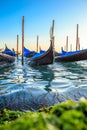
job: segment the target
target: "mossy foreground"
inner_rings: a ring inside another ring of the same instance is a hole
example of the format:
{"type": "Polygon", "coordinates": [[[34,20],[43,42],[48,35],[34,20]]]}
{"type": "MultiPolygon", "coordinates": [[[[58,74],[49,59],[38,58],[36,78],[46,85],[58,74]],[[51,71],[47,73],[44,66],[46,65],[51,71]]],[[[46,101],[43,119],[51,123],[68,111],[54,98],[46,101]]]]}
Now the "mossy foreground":
{"type": "Polygon", "coordinates": [[[71,101],[67,101],[64,103],[59,104],[54,106],[51,106],[47,108],[43,108],[41,109],[37,112],[30,112],[28,111],[25,113],[17,111],[11,111],[4,109],[0,114],[0,130],[87,130],[87,116],[86,118],[87,112],[87,100],[83,101],[80,101],[75,103],[71,101]]]}

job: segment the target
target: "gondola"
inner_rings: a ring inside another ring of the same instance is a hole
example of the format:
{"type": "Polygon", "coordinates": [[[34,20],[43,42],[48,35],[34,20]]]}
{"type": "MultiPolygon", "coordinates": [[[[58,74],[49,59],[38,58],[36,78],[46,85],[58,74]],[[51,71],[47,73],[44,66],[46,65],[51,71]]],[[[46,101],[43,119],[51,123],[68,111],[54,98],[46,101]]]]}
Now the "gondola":
{"type": "Polygon", "coordinates": [[[6,46],[4,51],[1,52],[4,54],[6,54],[12,56],[16,56],[16,55],[15,51],[10,50],[7,46],[6,46]]]}
{"type": "Polygon", "coordinates": [[[59,56],[55,56],[55,61],[58,62],[72,62],[76,61],[87,60],[87,49],[82,50],[72,51],[69,52],[63,51],[59,56]]]}
{"type": "Polygon", "coordinates": [[[39,65],[45,65],[52,64],[54,60],[54,55],[53,48],[54,50],[53,45],[52,41],[51,41],[49,49],[43,53],[40,53],[35,55],[31,58],[28,60],[28,64],[32,66],[39,65]]]}
{"type": "Polygon", "coordinates": [[[15,61],[15,57],[11,56],[6,54],[0,53],[0,64],[7,63],[13,63],[15,61]]]}
{"type": "Polygon", "coordinates": [[[11,50],[6,46],[4,51],[0,52],[0,66],[2,66],[3,64],[3,66],[7,64],[10,64],[14,62],[15,60],[16,53],[15,52],[11,50]]]}

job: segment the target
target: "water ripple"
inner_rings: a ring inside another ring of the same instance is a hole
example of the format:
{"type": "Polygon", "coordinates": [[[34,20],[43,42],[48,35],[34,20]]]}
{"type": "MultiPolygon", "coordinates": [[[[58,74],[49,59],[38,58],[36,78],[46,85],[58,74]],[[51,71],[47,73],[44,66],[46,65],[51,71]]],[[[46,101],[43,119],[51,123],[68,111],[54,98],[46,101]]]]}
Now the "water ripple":
{"type": "Polygon", "coordinates": [[[87,88],[87,61],[76,62],[70,63],[54,63],[53,65],[41,66],[31,67],[27,65],[26,66],[26,62],[23,67],[20,60],[18,61],[16,61],[15,64],[7,66],[4,67],[0,66],[0,93],[3,93],[11,91],[19,90],[23,88],[38,88],[42,90],[42,91],[47,90],[45,91],[59,90],[63,91],[70,88],[71,87],[76,87],[87,88]]]}

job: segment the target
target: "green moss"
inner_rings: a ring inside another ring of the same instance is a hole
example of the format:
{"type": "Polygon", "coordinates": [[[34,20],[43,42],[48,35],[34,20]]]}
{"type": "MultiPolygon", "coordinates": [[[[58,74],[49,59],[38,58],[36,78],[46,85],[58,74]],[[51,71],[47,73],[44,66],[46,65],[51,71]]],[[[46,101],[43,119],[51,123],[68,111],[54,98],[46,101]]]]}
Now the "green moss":
{"type": "Polygon", "coordinates": [[[58,124],[57,117],[56,119],[54,115],[53,118],[49,115],[48,117],[46,114],[40,113],[36,114],[38,113],[26,113],[26,114],[19,118],[13,122],[8,124],[4,124],[6,125],[0,127],[1,130],[44,130],[42,129],[47,130],[51,129],[49,130],[53,129],[51,130],[55,129],[53,130],[59,130],[59,128],[55,127],[59,125],[58,124]]]}
{"type": "Polygon", "coordinates": [[[81,111],[73,110],[69,110],[71,111],[66,111],[61,115],[60,119],[60,123],[61,127],[63,130],[67,130],[69,128],[71,130],[86,130],[85,116],[81,111]]]}
{"type": "Polygon", "coordinates": [[[51,114],[55,114],[56,116],[60,117],[64,111],[68,111],[74,109],[75,103],[71,101],[67,101],[64,103],[62,103],[54,106],[50,111],[51,114]]]}
{"type": "Polygon", "coordinates": [[[51,106],[47,108],[43,108],[41,109],[37,112],[32,112],[26,111],[28,112],[24,113],[17,111],[12,111],[4,109],[2,113],[1,111],[0,126],[0,130],[87,130],[87,116],[86,118],[87,110],[87,101],[85,100],[84,102],[80,101],[75,103],[71,101],[67,101],[64,103],[58,104],[54,106],[51,106]]]}
{"type": "Polygon", "coordinates": [[[1,124],[14,120],[18,118],[22,115],[23,115],[23,113],[19,111],[12,111],[5,109],[0,113],[0,124],[1,124]]]}
{"type": "Polygon", "coordinates": [[[87,102],[86,101],[80,102],[82,101],[78,102],[76,106],[76,110],[81,111],[85,114],[83,115],[87,115],[87,102]]]}

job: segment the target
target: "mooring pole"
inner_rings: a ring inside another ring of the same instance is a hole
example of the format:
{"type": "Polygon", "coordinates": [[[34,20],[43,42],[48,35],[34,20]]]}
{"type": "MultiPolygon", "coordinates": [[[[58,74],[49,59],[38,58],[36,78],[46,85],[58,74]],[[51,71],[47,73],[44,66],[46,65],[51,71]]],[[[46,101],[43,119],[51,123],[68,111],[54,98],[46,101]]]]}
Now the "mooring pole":
{"type": "Polygon", "coordinates": [[[19,35],[17,35],[17,60],[18,58],[18,51],[19,39],[19,35]]]}
{"type": "Polygon", "coordinates": [[[72,44],[70,44],[70,51],[72,51],[72,44]]]}
{"type": "Polygon", "coordinates": [[[78,36],[78,47],[79,45],[78,49],[80,50],[80,38],[78,36]]]}
{"type": "Polygon", "coordinates": [[[66,51],[68,51],[68,35],[66,38],[66,51]]]}
{"type": "Polygon", "coordinates": [[[41,46],[39,46],[39,51],[41,51],[41,46]]]}
{"type": "Polygon", "coordinates": [[[76,50],[78,50],[78,28],[79,28],[77,23],[76,34],[76,50]]]}
{"type": "MultiPolygon", "coordinates": [[[[53,56],[55,51],[55,47],[54,47],[54,39],[56,38],[54,37],[54,20],[52,21],[52,37],[51,37],[51,40],[52,40],[52,46],[53,46],[53,56]]],[[[54,62],[54,59],[53,62],[54,62]]],[[[55,56],[54,56],[55,57],[55,56]]],[[[54,58],[55,59],[55,58],[54,58]]]]}
{"type": "Polygon", "coordinates": [[[22,66],[24,63],[24,16],[22,16],[22,66]]]}
{"type": "Polygon", "coordinates": [[[37,45],[36,50],[38,53],[38,41],[39,37],[37,35],[37,45]]]}
{"type": "Polygon", "coordinates": [[[52,35],[51,40],[52,38],[53,48],[54,46],[54,19],[52,22],[52,35]]]}

